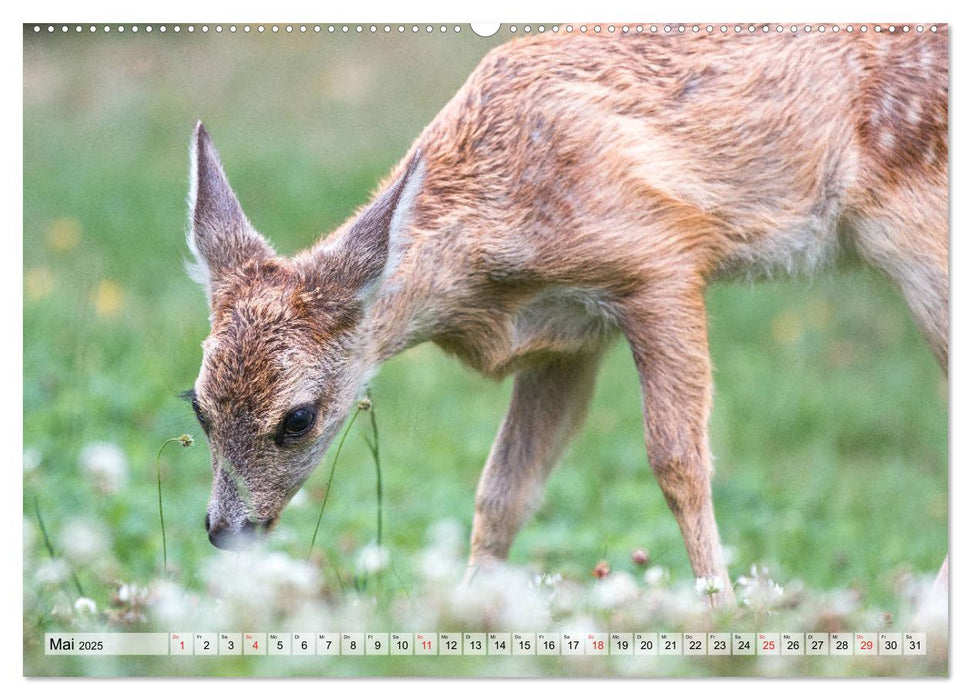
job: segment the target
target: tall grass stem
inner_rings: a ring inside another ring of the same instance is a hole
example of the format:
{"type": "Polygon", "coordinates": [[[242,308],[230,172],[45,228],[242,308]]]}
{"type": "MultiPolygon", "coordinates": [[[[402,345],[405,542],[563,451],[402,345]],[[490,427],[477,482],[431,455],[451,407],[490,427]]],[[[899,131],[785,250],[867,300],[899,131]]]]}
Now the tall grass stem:
{"type": "Polygon", "coordinates": [[[376,412],[372,401],[369,410],[373,441],[369,440],[367,442],[370,451],[376,468],[376,492],[377,514],[377,536],[376,543],[379,548],[382,544],[383,522],[383,501],[382,472],[379,448],[379,438],[378,427],[376,419],[376,412]]]}
{"type": "MultiPolygon", "coordinates": [[[[47,550],[52,559],[56,559],[57,557],[39,507],[39,502],[35,494],[32,498],[34,506],[36,518],[47,550]]],[[[72,568],[70,575],[81,598],[86,596],[77,576],[72,568]]]]}
{"type": "Polygon", "coordinates": [[[163,551],[163,566],[162,575],[164,576],[168,573],[167,558],[167,539],[164,518],[161,477],[160,460],[162,452],[167,445],[173,442],[177,442],[181,443],[183,447],[190,447],[194,441],[192,437],[187,434],[184,434],[177,437],[170,438],[163,442],[158,451],[156,457],[157,490],[158,500],[158,507],[162,539],[163,551]]]}
{"type": "Polygon", "coordinates": [[[308,551],[307,559],[310,560],[317,537],[325,507],[329,497],[336,468],[341,451],[347,436],[362,408],[358,407],[342,434],[337,447],[328,478],[325,492],[318,516],[310,545],[308,551]]]}

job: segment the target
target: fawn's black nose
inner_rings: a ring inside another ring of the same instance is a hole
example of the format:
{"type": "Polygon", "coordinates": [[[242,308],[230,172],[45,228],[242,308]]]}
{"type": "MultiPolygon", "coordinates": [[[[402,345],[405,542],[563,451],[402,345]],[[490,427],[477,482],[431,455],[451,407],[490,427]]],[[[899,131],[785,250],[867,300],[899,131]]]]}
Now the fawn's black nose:
{"type": "Polygon", "coordinates": [[[249,548],[257,538],[258,533],[267,529],[271,521],[259,523],[252,520],[245,521],[238,529],[233,527],[225,521],[213,521],[207,513],[205,520],[206,527],[211,544],[219,549],[237,551],[249,548]]]}

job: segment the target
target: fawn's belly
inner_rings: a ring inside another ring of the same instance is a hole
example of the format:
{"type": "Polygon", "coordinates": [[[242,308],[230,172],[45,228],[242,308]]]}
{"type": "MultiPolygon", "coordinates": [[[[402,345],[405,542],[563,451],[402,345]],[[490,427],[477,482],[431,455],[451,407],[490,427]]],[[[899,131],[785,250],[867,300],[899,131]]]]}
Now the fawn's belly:
{"type": "Polygon", "coordinates": [[[607,300],[602,294],[595,290],[557,286],[540,292],[523,304],[509,320],[508,339],[508,361],[517,364],[528,363],[532,358],[547,354],[580,354],[596,352],[603,347],[616,335],[618,328],[607,300]]]}

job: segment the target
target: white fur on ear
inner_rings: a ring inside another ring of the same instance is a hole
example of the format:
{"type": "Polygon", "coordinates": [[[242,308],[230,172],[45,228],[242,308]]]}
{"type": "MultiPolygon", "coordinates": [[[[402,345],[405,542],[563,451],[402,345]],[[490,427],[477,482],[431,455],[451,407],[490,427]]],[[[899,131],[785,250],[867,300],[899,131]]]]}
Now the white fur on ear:
{"type": "Polygon", "coordinates": [[[263,237],[254,230],[245,216],[224,172],[218,153],[202,122],[197,122],[190,146],[190,184],[188,196],[189,219],[186,242],[196,262],[187,261],[186,268],[189,276],[204,287],[207,298],[211,298],[212,288],[222,274],[251,260],[274,256],[273,250],[263,237]]]}
{"type": "Polygon", "coordinates": [[[211,281],[209,267],[196,246],[193,221],[198,191],[198,172],[197,161],[199,130],[204,128],[202,122],[198,121],[195,128],[189,149],[190,164],[189,175],[190,184],[187,199],[187,213],[186,244],[193,257],[193,260],[184,260],[183,264],[187,274],[192,280],[203,287],[208,301],[211,297],[211,281]]]}
{"type": "Polygon", "coordinates": [[[394,273],[402,259],[409,243],[409,231],[415,202],[424,184],[426,169],[420,150],[416,150],[408,164],[403,175],[364,210],[348,234],[351,255],[361,256],[366,267],[370,268],[366,281],[359,287],[357,298],[365,308],[371,305],[380,293],[388,278],[394,273]]]}
{"type": "Polygon", "coordinates": [[[371,305],[388,279],[392,276],[400,263],[408,246],[409,240],[409,230],[414,202],[420,192],[424,180],[425,166],[423,162],[419,162],[413,173],[411,173],[404,185],[388,227],[388,248],[387,259],[379,276],[367,284],[360,290],[358,297],[365,307],[371,305]]]}
{"type": "Polygon", "coordinates": [[[199,143],[200,131],[206,131],[201,121],[197,121],[192,133],[192,139],[189,143],[189,193],[186,198],[188,220],[185,232],[185,240],[193,259],[182,261],[186,273],[194,283],[201,285],[206,294],[207,302],[212,296],[212,287],[207,260],[199,254],[199,249],[196,245],[194,220],[196,208],[196,199],[199,194],[199,143]]]}

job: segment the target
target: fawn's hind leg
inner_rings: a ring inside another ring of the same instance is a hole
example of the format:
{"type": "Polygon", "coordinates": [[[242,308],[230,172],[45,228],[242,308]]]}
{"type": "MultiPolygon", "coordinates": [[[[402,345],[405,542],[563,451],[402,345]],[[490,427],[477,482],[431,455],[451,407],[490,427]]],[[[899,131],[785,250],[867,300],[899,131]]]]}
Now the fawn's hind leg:
{"type": "MultiPolygon", "coordinates": [[[[948,373],[949,331],[948,216],[947,187],[945,174],[939,172],[936,177],[911,181],[894,189],[892,193],[860,209],[855,224],[857,231],[856,244],[862,258],[888,275],[900,290],[910,309],[912,315],[944,372],[948,373]]],[[[948,560],[946,556],[934,586],[933,596],[947,596],[948,582],[948,560]]]]}
{"type": "Polygon", "coordinates": [[[475,515],[471,541],[470,576],[481,565],[506,558],[514,537],[538,500],[547,477],[571,437],[582,422],[594,388],[600,353],[561,357],[540,366],[523,369],[516,375],[510,405],[488,459],[477,490],[475,515]]]}
{"type": "Polygon", "coordinates": [[[712,385],[702,281],[671,280],[652,282],[650,287],[624,300],[621,325],[630,344],[642,386],[646,443],[651,467],[681,530],[691,565],[697,577],[720,578],[723,592],[713,597],[714,602],[730,602],[734,600],[730,579],[722,560],[721,546],[714,514],[710,481],[712,471],[708,437],[708,424],[711,402],[712,385]]]}

